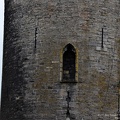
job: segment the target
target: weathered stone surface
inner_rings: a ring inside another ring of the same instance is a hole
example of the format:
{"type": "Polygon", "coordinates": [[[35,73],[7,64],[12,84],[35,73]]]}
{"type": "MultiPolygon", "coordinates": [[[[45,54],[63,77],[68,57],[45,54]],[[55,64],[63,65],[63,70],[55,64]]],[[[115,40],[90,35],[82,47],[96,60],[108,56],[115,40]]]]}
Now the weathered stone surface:
{"type": "Polygon", "coordinates": [[[47,0],[36,0],[32,1],[28,0],[5,0],[5,21],[4,44],[3,70],[2,91],[2,101],[1,112],[2,120],[66,120],[67,104],[66,97],[69,90],[71,99],[70,104],[70,115],[72,120],[115,120],[115,117],[118,110],[118,83],[120,79],[120,10],[119,12],[120,4],[119,0],[47,0]],[[72,44],[76,50],[76,79],[77,83],[61,83],[62,75],[62,59],[63,49],[68,44],[72,44]],[[103,48],[101,47],[102,39],[102,27],[103,29],[103,48]]]}

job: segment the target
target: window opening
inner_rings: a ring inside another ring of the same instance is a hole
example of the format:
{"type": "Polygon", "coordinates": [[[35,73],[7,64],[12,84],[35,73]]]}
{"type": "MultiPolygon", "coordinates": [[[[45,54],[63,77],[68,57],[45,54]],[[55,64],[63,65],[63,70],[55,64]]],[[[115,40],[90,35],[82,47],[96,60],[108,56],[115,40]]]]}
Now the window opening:
{"type": "Polygon", "coordinates": [[[64,48],[63,55],[63,81],[66,81],[70,82],[75,81],[75,70],[76,72],[75,67],[75,63],[76,55],[74,47],[70,44],[69,44],[64,48]]]}

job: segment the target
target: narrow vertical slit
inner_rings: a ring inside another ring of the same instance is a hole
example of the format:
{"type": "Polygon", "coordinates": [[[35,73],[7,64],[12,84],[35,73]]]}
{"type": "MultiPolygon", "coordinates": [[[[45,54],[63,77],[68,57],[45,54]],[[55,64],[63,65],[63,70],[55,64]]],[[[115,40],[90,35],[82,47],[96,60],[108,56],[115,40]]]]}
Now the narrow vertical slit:
{"type": "Polygon", "coordinates": [[[35,28],[35,48],[36,50],[37,38],[37,28],[35,28]]]}
{"type": "Polygon", "coordinates": [[[103,41],[104,43],[103,38],[103,27],[102,30],[102,38],[101,45],[102,49],[104,46],[103,43],[104,45],[103,41]]]}

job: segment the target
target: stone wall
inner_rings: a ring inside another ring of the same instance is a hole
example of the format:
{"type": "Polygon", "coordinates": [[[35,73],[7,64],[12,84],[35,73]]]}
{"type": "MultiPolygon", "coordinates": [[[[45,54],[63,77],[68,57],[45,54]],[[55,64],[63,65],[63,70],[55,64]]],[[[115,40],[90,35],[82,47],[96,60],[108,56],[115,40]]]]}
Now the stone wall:
{"type": "Polygon", "coordinates": [[[71,120],[115,120],[115,117],[118,110],[118,93],[119,71],[119,49],[120,31],[119,26],[120,22],[119,13],[119,9],[120,5],[119,0],[69,0],[37,0],[33,1],[27,0],[6,0],[5,13],[5,22],[4,45],[3,79],[2,94],[2,120],[66,120],[67,104],[67,91],[69,91],[71,100],[69,104],[70,108],[70,114],[71,120]],[[68,44],[72,44],[77,51],[76,58],[77,83],[61,83],[62,75],[61,71],[62,65],[62,54],[64,47],[68,44]],[[103,37],[103,45],[102,42],[102,35],[103,37]]]}

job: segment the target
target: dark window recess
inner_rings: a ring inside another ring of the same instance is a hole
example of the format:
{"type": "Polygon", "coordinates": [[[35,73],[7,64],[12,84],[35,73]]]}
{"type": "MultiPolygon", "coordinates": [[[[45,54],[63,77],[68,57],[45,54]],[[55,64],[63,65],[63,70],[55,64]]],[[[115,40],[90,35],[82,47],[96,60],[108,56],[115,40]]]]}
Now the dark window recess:
{"type": "Polygon", "coordinates": [[[63,81],[70,82],[74,82],[75,80],[75,70],[76,72],[75,67],[75,51],[74,47],[70,44],[69,44],[64,48],[63,61],[63,81]]]}

